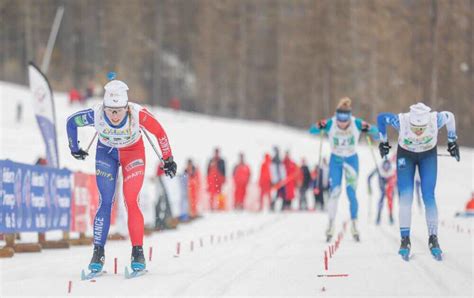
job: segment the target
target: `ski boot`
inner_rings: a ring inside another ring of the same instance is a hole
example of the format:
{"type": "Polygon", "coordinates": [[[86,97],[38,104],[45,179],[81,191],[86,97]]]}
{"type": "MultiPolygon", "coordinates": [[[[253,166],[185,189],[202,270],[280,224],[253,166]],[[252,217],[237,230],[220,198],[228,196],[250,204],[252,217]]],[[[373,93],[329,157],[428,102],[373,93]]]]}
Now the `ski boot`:
{"type": "Polygon", "coordinates": [[[399,253],[404,260],[407,261],[409,260],[411,245],[410,239],[409,236],[404,236],[403,238],[402,236],[401,245],[399,251],[399,253]]]}
{"type": "Polygon", "coordinates": [[[88,269],[92,272],[96,273],[97,272],[101,272],[105,261],[104,246],[94,245],[94,249],[92,258],[88,267],[88,269]]]}
{"type": "Polygon", "coordinates": [[[437,235],[430,235],[429,240],[429,246],[431,253],[436,260],[441,261],[442,259],[442,251],[440,248],[438,241],[437,235]]]}
{"type": "Polygon", "coordinates": [[[326,235],[326,241],[329,242],[330,242],[334,234],[335,229],[334,226],[333,221],[330,221],[328,225],[328,227],[325,233],[326,235]]]}
{"type": "Polygon", "coordinates": [[[351,225],[351,232],[355,241],[358,242],[360,241],[360,237],[358,229],[357,230],[356,220],[352,220],[351,225]]]}
{"type": "Polygon", "coordinates": [[[381,218],[380,213],[379,215],[378,213],[375,224],[378,226],[379,224],[380,226],[381,218]]]}
{"type": "Polygon", "coordinates": [[[134,271],[142,271],[146,269],[145,259],[142,246],[134,246],[132,247],[131,264],[131,269],[134,271]]]}
{"type": "Polygon", "coordinates": [[[389,217],[389,221],[390,225],[393,225],[394,223],[394,219],[392,214],[390,214],[389,217]]]}

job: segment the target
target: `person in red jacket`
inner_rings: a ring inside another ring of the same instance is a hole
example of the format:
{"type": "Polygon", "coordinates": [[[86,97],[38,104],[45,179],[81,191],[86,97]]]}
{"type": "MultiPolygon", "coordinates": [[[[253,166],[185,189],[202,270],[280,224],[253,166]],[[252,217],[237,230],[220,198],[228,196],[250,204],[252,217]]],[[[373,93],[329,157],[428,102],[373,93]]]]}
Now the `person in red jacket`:
{"type": "Polygon", "coordinates": [[[69,92],[69,98],[70,104],[79,103],[80,103],[82,97],[79,91],[75,88],[71,88],[69,92]]]}
{"type": "Polygon", "coordinates": [[[222,187],[225,182],[226,178],[225,173],[225,164],[224,160],[220,156],[220,152],[217,147],[215,150],[214,156],[209,162],[207,173],[207,180],[208,188],[207,188],[210,198],[210,209],[215,210],[216,208],[221,209],[225,209],[223,206],[225,199],[222,196],[222,187]],[[216,198],[219,198],[220,201],[216,203],[216,198]]]}
{"type": "Polygon", "coordinates": [[[457,212],[455,215],[455,216],[460,217],[474,217],[474,192],[472,192],[471,197],[471,199],[466,203],[464,212],[457,212]]]}
{"type": "Polygon", "coordinates": [[[199,216],[198,209],[199,200],[200,186],[201,188],[200,175],[199,170],[195,167],[193,161],[189,159],[186,167],[185,172],[188,177],[188,192],[189,204],[190,214],[191,218],[195,218],[199,216]]]}
{"type": "Polygon", "coordinates": [[[234,209],[240,210],[244,210],[244,204],[247,188],[250,178],[251,173],[249,166],[245,163],[244,158],[244,154],[240,152],[239,157],[240,161],[235,167],[233,172],[233,176],[235,188],[234,195],[234,209]]]}
{"type": "Polygon", "coordinates": [[[291,159],[289,152],[290,151],[287,151],[284,158],[283,163],[284,164],[288,179],[288,181],[286,184],[286,194],[284,202],[282,208],[282,210],[287,210],[291,209],[291,205],[293,200],[295,197],[295,193],[296,181],[298,177],[299,173],[299,169],[295,162],[291,159]]]}
{"type": "Polygon", "coordinates": [[[271,172],[270,168],[271,164],[271,157],[267,152],[264,156],[264,160],[262,164],[261,164],[259,180],[260,193],[259,200],[259,211],[262,211],[263,209],[264,202],[264,198],[268,198],[268,202],[271,202],[271,184],[272,186],[271,177],[271,172]]]}

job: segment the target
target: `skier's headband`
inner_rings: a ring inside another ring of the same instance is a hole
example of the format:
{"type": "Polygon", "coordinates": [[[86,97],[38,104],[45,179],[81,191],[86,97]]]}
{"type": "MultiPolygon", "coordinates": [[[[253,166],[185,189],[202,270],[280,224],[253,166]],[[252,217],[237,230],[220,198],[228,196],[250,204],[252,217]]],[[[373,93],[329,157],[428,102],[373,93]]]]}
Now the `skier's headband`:
{"type": "Polygon", "coordinates": [[[336,109],[336,120],[340,122],[346,122],[350,120],[351,116],[351,111],[338,109],[337,111],[336,109]]]}

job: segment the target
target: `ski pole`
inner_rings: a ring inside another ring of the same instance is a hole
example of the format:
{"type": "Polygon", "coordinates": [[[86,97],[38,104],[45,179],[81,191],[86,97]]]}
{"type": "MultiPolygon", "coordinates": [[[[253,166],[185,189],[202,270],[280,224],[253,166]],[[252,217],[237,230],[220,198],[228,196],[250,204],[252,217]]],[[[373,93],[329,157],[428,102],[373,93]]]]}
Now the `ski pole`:
{"type": "Polygon", "coordinates": [[[323,137],[324,132],[321,128],[320,133],[320,137],[319,152],[318,167],[320,170],[322,158],[322,153],[323,137]]]}
{"type": "Polygon", "coordinates": [[[146,130],[143,129],[142,131],[145,135],[150,144],[154,150],[156,154],[160,160],[163,160],[163,158],[162,158],[154,144],[146,131],[146,130]]]}
{"type": "MultiPolygon", "coordinates": [[[[371,156],[375,165],[377,173],[379,176],[380,178],[380,174],[376,158],[374,153],[372,144],[371,139],[369,135],[366,135],[367,142],[369,146],[371,154],[371,156]]],[[[372,195],[369,195],[369,200],[368,205],[369,203],[368,212],[368,216],[369,222],[371,218],[372,200],[372,195]]]]}
{"type": "Polygon", "coordinates": [[[452,156],[449,154],[442,153],[438,153],[437,156],[450,157],[452,156]]]}
{"type": "Polygon", "coordinates": [[[86,149],[85,151],[88,153],[90,148],[92,145],[94,141],[98,134],[98,132],[96,132],[93,137],[86,149]]]}

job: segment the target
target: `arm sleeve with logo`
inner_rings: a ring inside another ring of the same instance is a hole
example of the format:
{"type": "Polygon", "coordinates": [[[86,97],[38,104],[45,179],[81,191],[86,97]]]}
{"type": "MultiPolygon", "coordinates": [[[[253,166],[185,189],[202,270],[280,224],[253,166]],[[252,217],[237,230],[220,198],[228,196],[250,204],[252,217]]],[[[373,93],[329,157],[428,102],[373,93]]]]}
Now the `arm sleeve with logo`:
{"type": "Polygon", "coordinates": [[[87,109],[78,112],[68,117],[67,122],[67,128],[68,142],[71,152],[75,152],[79,151],[79,148],[77,134],[77,128],[79,127],[90,126],[94,125],[94,113],[93,109],[87,109]]]}
{"type": "Polygon", "coordinates": [[[441,129],[446,124],[448,140],[449,142],[453,142],[457,139],[455,123],[455,117],[453,113],[446,111],[441,112],[437,113],[437,123],[438,129],[441,129]]]}
{"type": "Polygon", "coordinates": [[[172,153],[168,138],[164,130],[161,125],[151,113],[144,108],[139,112],[139,122],[141,126],[153,134],[157,138],[160,148],[162,152],[163,158],[165,160],[172,156],[172,153]]]}
{"type": "Polygon", "coordinates": [[[387,125],[390,125],[398,131],[400,128],[400,121],[398,115],[396,115],[392,113],[380,113],[377,118],[377,124],[380,136],[380,139],[384,142],[388,141],[387,140],[387,125]]]}

